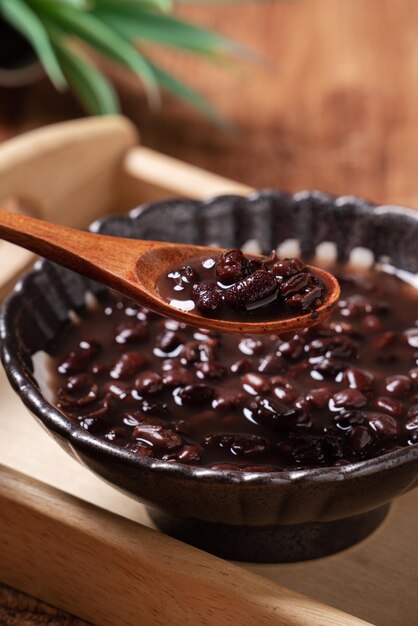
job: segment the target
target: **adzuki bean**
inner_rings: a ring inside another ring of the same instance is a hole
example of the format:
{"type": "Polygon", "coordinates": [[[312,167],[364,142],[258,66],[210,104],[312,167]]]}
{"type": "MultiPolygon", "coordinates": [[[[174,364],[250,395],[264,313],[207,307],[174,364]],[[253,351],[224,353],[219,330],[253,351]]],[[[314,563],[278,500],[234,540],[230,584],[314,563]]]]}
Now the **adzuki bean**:
{"type": "MultiPolygon", "coordinates": [[[[340,467],[418,443],[418,357],[416,315],[418,299],[396,277],[373,271],[355,275],[338,266],[334,269],[344,290],[339,308],[327,322],[287,337],[221,335],[158,317],[129,301],[109,294],[83,321],[65,334],[52,361],[55,373],[53,387],[57,405],[80,429],[138,456],[207,467],[220,471],[264,472],[317,467],[340,467]]],[[[306,298],[313,281],[306,274],[304,264],[298,259],[279,259],[274,255],[262,262],[249,260],[239,251],[231,251],[217,268],[215,258],[211,268],[186,266],[173,280],[183,290],[206,296],[236,291],[236,303],[245,307],[256,297],[306,298]],[[216,272],[217,284],[211,284],[208,274],[216,272]],[[253,293],[245,291],[250,284],[258,286],[253,293]]],[[[228,306],[222,296],[222,310],[228,306]]]]}
{"type": "Polygon", "coordinates": [[[322,303],[326,294],[325,287],[321,279],[314,275],[299,258],[279,259],[274,252],[269,258],[249,259],[238,249],[231,249],[217,257],[203,257],[191,260],[188,266],[172,268],[157,280],[157,288],[161,296],[173,306],[191,310],[195,308],[202,315],[226,319],[249,319],[256,320],[289,317],[290,312],[303,313],[313,311],[322,303]]]}

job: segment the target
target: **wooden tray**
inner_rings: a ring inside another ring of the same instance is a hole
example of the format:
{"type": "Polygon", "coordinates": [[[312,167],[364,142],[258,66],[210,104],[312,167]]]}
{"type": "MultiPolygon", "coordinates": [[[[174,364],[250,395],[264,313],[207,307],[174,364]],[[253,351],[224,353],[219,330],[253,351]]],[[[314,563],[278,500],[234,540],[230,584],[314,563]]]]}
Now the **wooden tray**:
{"type": "MultiPolygon", "coordinates": [[[[418,529],[418,494],[414,491],[398,499],[384,524],[364,542],[340,554],[317,561],[284,565],[231,564],[155,532],[143,506],[113,489],[66,455],[35,422],[12,391],[2,371],[0,381],[0,580],[99,625],[178,624],[270,624],[302,626],[363,624],[362,620],[383,626],[408,626],[418,624],[415,593],[418,583],[416,536],[418,529]]],[[[0,146],[0,201],[57,222],[82,226],[104,213],[130,209],[145,201],[176,196],[203,198],[222,193],[251,193],[250,187],[214,175],[139,146],[136,132],[125,119],[117,117],[71,122],[36,131],[0,146]]],[[[17,276],[34,260],[32,254],[0,242],[1,294],[5,293],[17,276]]]]}

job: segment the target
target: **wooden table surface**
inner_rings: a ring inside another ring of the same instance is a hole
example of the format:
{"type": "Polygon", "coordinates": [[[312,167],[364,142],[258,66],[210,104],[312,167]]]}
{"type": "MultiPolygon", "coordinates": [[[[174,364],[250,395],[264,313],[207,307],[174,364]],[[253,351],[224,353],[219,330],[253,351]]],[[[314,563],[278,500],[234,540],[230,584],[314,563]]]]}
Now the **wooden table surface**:
{"type": "MultiPolygon", "coordinates": [[[[222,30],[256,49],[272,62],[269,66],[239,66],[228,71],[179,56],[162,55],[167,65],[218,103],[219,107],[238,126],[238,134],[229,137],[217,130],[188,108],[167,97],[162,111],[152,114],[147,110],[142,93],[131,80],[118,76],[124,111],[139,127],[145,145],[256,187],[279,187],[292,191],[304,188],[318,188],[335,193],[364,195],[374,201],[418,205],[416,170],[418,153],[418,4],[412,0],[398,0],[396,6],[389,0],[352,0],[348,2],[297,0],[293,2],[267,2],[225,7],[191,6],[181,9],[187,16],[222,30]]],[[[70,95],[59,95],[44,81],[29,88],[0,91],[0,141],[34,127],[80,116],[82,111],[70,95]]],[[[80,621],[0,585],[0,624],[27,626],[46,624],[82,625],[80,621]]]]}

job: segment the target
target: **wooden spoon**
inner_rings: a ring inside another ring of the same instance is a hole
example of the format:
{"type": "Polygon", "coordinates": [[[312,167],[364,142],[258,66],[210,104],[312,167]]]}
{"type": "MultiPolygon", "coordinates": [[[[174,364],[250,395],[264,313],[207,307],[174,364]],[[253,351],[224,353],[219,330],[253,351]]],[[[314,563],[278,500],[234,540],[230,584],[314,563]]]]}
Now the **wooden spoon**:
{"type": "Polygon", "coordinates": [[[176,265],[180,266],[188,259],[205,255],[219,255],[223,250],[201,246],[120,238],[96,234],[49,223],[38,219],[0,209],[0,237],[81,274],[98,281],[117,291],[134,299],[143,305],[161,314],[192,325],[225,332],[283,334],[316,324],[328,316],[336,306],[340,293],[339,284],[335,277],[321,269],[308,266],[325,284],[327,296],[323,304],[312,312],[288,318],[264,322],[228,321],[198,315],[195,311],[185,312],[176,309],[162,299],[157,292],[155,286],[157,278],[170,268],[176,265]]]}

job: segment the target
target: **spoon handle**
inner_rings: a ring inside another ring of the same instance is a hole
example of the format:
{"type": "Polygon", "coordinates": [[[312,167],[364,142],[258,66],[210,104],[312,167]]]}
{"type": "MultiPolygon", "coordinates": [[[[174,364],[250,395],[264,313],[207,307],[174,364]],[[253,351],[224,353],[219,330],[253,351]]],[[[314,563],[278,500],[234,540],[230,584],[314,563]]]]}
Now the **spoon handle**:
{"type": "Polygon", "coordinates": [[[125,264],[130,262],[134,263],[143,250],[148,249],[148,242],[135,241],[133,246],[132,240],[104,236],[60,225],[54,224],[28,216],[0,209],[0,238],[22,247],[50,260],[84,275],[90,278],[101,280],[109,273],[117,274],[121,267],[121,263],[125,264]]]}
{"type": "Polygon", "coordinates": [[[39,255],[58,262],[64,265],[67,258],[79,254],[80,248],[93,243],[91,240],[94,235],[59,225],[49,223],[45,221],[3,209],[0,209],[0,238],[27,249],[39,255]]]}

